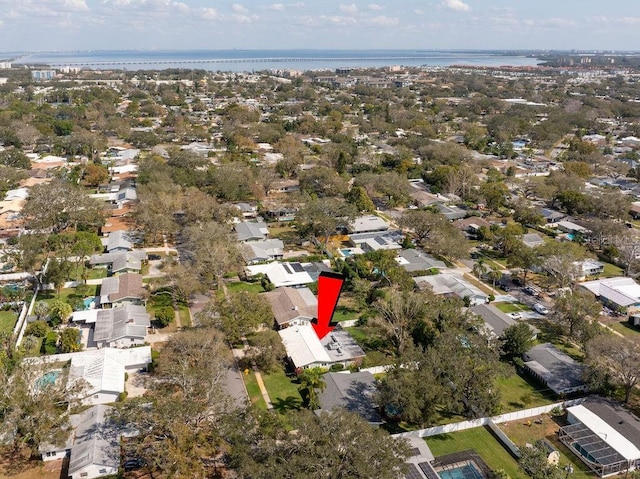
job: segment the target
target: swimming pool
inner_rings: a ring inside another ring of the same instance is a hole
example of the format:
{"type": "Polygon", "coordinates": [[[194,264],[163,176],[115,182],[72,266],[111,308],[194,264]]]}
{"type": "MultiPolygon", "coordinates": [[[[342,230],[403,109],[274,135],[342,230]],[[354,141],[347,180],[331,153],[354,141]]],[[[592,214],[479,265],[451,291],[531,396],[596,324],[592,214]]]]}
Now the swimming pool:
{"type": "Polygon", "coordinates": [[[98,298],[96,297],[88,297],[83,300],[85,310],[94,309],[97,307],[98,303],[98,298]]]}
{"type": "Polygon", "coordinates": [[[484,479],[484,475],[478,470],[472,462],[467,463],[447,470],[438,471],[438,474],[441,479],[484,479]]]}
{"type": "Polygon", "coordinates": [[[46,373],[41,377],[36,380],[34,385],[35,389],[39,390],[47,387],[53,385],[61,374],[61,370],[54,370],[46,373]]]}

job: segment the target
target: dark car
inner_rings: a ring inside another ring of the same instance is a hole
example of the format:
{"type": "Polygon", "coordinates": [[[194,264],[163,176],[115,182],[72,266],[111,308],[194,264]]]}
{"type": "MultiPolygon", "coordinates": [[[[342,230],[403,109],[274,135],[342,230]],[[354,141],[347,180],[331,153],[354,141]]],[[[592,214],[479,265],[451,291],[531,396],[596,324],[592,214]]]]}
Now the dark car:
{"type": "Polygon", "coordinates": [[[151,260],[160,260],[162,258],[161,255],[157,254],[148,254],[148,259],[151,260]]]}
{"type": "Polygon", "coordinates": [[[133,471],[141,468],[145,465],[143,460],[138,458],[132,458],[134,459],[129,459],[124,461],[123,466],[124,471],[127,472],[133,471]]]}

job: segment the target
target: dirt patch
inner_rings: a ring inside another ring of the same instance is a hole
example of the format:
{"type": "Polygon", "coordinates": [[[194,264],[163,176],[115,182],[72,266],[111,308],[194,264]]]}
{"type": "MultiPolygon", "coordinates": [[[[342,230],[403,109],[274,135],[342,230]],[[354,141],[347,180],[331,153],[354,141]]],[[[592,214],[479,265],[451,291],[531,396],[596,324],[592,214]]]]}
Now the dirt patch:
{"type": "Polygon", "coordinates": [[[553,440],[557,438],[557,434],[561,426],[555,419],[547,415],[543,415],[538,417],[513,421],[506,423],[499,424],[499,426],[517,445],[521,447],[528,443],[533,443],[537,440],[544,438],[549,440],[553,440]]]}
{"type": "Polygon", "coordinates": [[[0,466],[0,479],[60,479],[63,466],[63,459],[45,462],[37,461],[29,461],[22,464],[11,464],[5,460],[0,466]]]}

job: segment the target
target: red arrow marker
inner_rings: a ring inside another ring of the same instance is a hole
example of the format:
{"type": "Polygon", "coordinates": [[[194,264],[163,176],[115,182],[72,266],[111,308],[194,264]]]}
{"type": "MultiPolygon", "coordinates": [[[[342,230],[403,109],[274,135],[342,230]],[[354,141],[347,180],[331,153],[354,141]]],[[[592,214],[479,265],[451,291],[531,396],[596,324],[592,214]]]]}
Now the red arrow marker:
{"type": "Polygon", "coordinates": [[[333,317],[344,282],[344,276],[333,272],[321,272],[318,279],[318,307],[317,318],[312,319],[312,325],[319,339],[324,338],[327,334],[333,330],[336,324],[332,322],[333,317]]]}

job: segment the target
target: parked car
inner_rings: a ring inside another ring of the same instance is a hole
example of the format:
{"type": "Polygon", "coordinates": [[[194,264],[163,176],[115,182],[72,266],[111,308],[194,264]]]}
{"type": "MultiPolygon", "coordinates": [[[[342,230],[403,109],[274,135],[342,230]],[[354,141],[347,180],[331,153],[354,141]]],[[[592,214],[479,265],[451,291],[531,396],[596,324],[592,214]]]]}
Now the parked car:
{"type": "Polygon", "coordinates": [[[523,317],[521,312],[512,312],[507,314],[511,319],[518,320],[523,318],[521,317],[523,317]]]}
{"type": "Polygon", "coordinates": [[[546,315],[549,314],[550,311],[543,305],[539,303],[535,303],[533,307],[535,311],[542,315],[546,315]]]}

